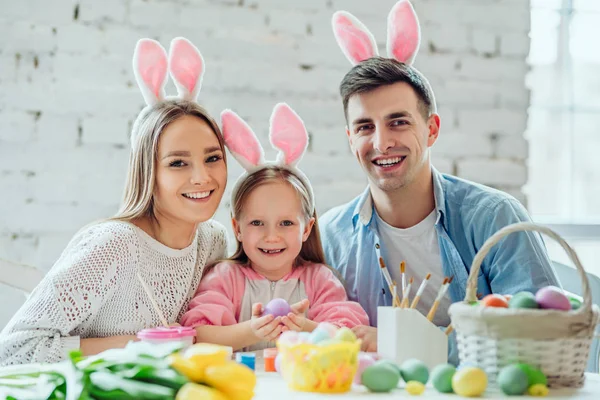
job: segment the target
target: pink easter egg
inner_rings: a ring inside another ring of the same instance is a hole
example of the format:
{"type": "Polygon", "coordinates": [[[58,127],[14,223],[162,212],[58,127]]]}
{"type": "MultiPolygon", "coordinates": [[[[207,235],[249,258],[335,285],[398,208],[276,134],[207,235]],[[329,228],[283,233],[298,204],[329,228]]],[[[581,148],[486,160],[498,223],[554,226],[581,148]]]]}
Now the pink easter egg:
{"type": "Polygon", "coordinates": [[[365,369],[376,362],[376,361],[370,354],[366,353],[360,352],[358,356],[358,366],[357,371],[354,378],[354,384],[362,384],[362,374],[365,369]]]}
{"type": "Polygon", "coordinates": [[[286,315],[292,311],[287,301],[281,298],[275,298],[269,302],[265,307],[262,316],[270,314],[276,317],[282,317],[286,315]]]}
{"type": "Polygon", "coordinates": [[[556,287],[552,286],[549,286],[539,289],[535,296],[535,301],[539,304],[540,308],[547,309],[552,309],[569,311],[572,307],[569,300],[562,290],[556,287]]]}

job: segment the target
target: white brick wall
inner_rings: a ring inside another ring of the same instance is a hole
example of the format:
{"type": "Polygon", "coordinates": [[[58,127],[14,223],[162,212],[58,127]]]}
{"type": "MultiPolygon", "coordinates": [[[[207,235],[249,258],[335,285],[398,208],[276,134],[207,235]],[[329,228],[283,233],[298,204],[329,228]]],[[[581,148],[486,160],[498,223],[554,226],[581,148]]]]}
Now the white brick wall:
{"type": "MultiPolygon", "coordinates": [[[[227,106],[244,115],[261,136],[265,137],[270,112],[276,101],[288,101],[302,115],[312,136],[311,150],[302,164],[314,184],[320,212],[353,197],[363,189],[365,180],[348,147],[345,136],[343,116],[337,87],[349,66],[331,34],[330,18],[335,9],[347,9],[365,22],[375,34],[380,48],[385,49],[386,17],[395,0],[360,1],[356,0],[100,0],[24,0],[18,1],[0,0],[0,209],[0,256],[48,269],[72,235],[82,225],[115,212],[121,196],[128,155],[128,128],[143,104],[131,71],[131,56],[136,40],[145,36],[159,39],[166,47],[173,36],[186,36],[200,48],[208,64],[200,99],[215,116],[227,106]]],[[[521,0],[413,0],[422,26],[423,42],[415,65],[430,78],[438,99],[443,130],[433,152],[434,164],[441,170],[501,188],[522,198],[521,186],[526,182],[527,142],[523,139],[530,93],[524,87],[529,39],[529,1],[521,0]]],[[[227,200],[216,216],[228,226],[227,200]]],[[[241,169],[231,162],[231,177],[236,177],[241,169]]]]}

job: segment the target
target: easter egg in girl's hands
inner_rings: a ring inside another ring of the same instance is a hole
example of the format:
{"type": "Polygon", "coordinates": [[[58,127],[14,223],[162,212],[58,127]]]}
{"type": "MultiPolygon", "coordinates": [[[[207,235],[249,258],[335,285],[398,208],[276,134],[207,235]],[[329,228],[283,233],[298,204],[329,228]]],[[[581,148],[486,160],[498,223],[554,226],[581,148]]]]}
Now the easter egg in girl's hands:
{"type": "Polygon", "coordinates": [[[376,362],[375,361],[370,355],[366,353],[360,352],[358,356],[358,367],[355,375],[354,382],[354,383],[358,384],[362,384],[362,380],[361,379],[363,371],[368,367],[374,364],[376,362]]]}
{"type": "Polygon", "coordinates": [[[520,292],[514,295],[509,301],[509,308],[524,308],[535,309],[540,308],[538,304],[533,293],[524,291],[525,292],[520,292]]]}
{"type": "Polygon", "coordinates": [[[486,296],[481,300],[481,304],[486,307],[508,308],[508,302],[504,296],[497,294],[490,294],[486,296]]]}
{"type": "Polygon", "coordinates": [[[571,310],[571,304],[569,300],[562,290],[554,286],[549,286],[539,289],[535,296],[536,301],[540,306],[540,308],[547,309],[552,309],[568,311],[571,310]]]}
{"type": "Polygon", "coordinates": [[[281,317],[286,316],[292,311],[287,301],[281,298],[275,298],[269,302],[265,307],[262,315],[272,315],[275,317],[281,317]]]}

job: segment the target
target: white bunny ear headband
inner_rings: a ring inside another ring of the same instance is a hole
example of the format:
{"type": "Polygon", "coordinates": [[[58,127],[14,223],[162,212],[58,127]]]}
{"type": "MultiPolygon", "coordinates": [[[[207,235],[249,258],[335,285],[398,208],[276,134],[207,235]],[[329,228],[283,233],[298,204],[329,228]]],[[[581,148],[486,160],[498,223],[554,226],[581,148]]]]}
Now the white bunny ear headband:
{"type": "MultiPolygon", "coordinates": [[[[388,15],[387,48],[388,57],[407,64],[412,64],[417,54],[420,42],[420,26],[415,12],[411,3],[407,0],[400,0],[394,6],[388,15]]],[[[373,35],[356,17],[345,11],[338,11],[333,15],[332,22],[334,35],[344,54],[354,66],[362,61],[378,55],[377,45],[373,35]]]]}
{"type": "MultiPolygon", "coordinates": [[[[198,49],[188,40],[182,37],[177,37],[171,41],[169,55],[157,41],[150,39],[141,39],[137,42],[133,59],[133,69],[136,81],[141,91],[147,106],[139,115],[136,124],[142,115],[144,115],[148,108],[168,98],[196,101],[200,90],[204,71],[204,61],[198,49]],[[170,73],[178,92],[177,96],[167,97],[164,90],[167,80],[167,73],[170,73]]],[[[133,147],[136,138],[131,137],[133,147]]]]}
{"type": "Polygon", "coordinates": [[[315,208],[314,195],[310,182],[304,173],[296,167],[306,151],[308,144],[308,135],[304,123],[296,113],[286,103],[278,103],[274,108],[270,120],[270,128],[269,137],[272,146],[279,151],[276,161],[265,161],[263,149],[255,134],[247,123],[235,113],[228,109],[221,112],[221,125],[225,144],[233,156],[241,165],[246,170],[237,180],[232,191],[232,198],[234,198],[243,179],[249,175],[267,166],[274,165],[287,169],[296,175],[302,182],[308,191],[313,213],[315,208]]]}

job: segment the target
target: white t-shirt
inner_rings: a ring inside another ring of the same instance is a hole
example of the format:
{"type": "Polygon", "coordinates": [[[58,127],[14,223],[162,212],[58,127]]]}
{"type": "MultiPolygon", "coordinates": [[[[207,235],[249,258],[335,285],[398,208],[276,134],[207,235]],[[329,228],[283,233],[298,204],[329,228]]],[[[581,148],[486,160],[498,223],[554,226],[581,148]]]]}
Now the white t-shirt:
{"type": "MultiPolygon", "coordinates": [[[[406,229],[396,228],[388,224],[375,212],[380,237],[386,258],[385,262],[392,279],[398,284],[398,295],[401,300],[401,283],[400,262],[405,261],[406,265],[405,274],[407,285],[410,278],[414,278],[410,293],[409,300],[411,303],[421,283],[430,272],[431,274],[428,284],[416,308],[426,316],[430,309],[445,278],[442,271],[440,251],[435,227],[436,217],[435,209],[423,220],[416,225],[406,229]]],[[[447,326],[451,323],[448,314],[448,309],[451,303],[447,293],[440,302],[433,321],[438,326],[447,326]]]]}

